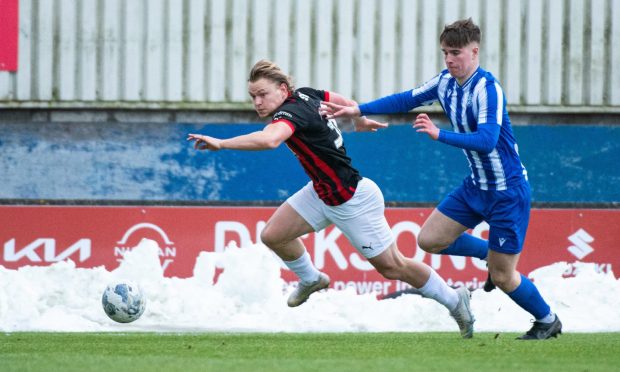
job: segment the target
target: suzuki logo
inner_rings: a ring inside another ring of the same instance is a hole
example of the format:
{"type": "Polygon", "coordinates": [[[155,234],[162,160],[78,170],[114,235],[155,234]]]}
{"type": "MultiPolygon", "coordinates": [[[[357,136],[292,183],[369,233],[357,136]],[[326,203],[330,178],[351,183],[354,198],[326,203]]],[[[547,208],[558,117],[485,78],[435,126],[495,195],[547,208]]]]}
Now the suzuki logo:
{"type": "Polygon", "coordinates": [[[38,238],[20,250],[16,251],[15,244],[15,239],[8,240],[4,246],[4,261],[9,262],[15,262],[25,257],[32,262],[54,262],[63,261],[73,254],[79,252],[79,261],[83,262],[91,256],[91,239],[80,239],[56,256],[56,241],[52,238],[38,238]],[[37,254],[37,250],[43,246],[43,259],[37,254]]]}
{"type": "Polygon", "coordinates": [[[593,242],[594,238],[585,231],[585,230],[581,228],[573,234],[567,238],[575,245],[568,247],[568,251],[580,260],[595,250],[588,244],[593,242]]]}

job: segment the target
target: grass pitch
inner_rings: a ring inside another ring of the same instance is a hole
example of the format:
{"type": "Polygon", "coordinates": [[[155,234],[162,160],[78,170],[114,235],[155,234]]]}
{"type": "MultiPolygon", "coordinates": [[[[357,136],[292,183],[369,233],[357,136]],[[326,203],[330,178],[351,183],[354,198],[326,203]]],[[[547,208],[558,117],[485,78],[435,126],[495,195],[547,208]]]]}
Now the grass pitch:
{"type": "Polygon", "coordinates": [[[0,335],[0,371],[244,371],[449,371],[471,370],[480,371],[533,371],[616,371],[620,369],[620,333],[568,334],[546,341],[515,341],[516,333],[478,333],[472,340],[463,340],[455,333],[310,333],[299,334],[281,333],[243,333],[239,334],[207,333],[11,333],[0,335]]]}

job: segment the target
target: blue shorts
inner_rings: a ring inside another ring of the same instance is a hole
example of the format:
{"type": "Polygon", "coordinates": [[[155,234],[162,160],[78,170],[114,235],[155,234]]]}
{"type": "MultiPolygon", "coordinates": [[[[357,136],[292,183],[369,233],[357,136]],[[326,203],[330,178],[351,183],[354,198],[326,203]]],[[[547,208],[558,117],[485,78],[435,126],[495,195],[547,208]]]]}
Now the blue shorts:
{"type": "Polygon", "coordinates": [[[441,202],[437,208],[443,214],[469,228],[473,228],[484,220],[490,225],[489,238],[489,249],[500,253],[515,254],[521,253],[529,221],[531,194],[528,181],[507,190],[498,191],[494,190],[481,190],[469,179],[465,179],[462,185],[453,191],[441,202]]]}

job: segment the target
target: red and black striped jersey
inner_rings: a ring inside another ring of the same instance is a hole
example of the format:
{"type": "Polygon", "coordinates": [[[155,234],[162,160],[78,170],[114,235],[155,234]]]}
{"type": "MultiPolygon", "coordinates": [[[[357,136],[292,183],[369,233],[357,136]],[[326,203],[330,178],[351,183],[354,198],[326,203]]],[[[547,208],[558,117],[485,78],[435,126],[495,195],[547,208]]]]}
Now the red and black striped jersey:
{"type": "Polygon", "coordinates": [[[271,122],[286,122],[293,131],[292,136],[285,142],[300,162],[306,173],[312,180],[313,186],[319,197],[326,205],[334,206],[342,204],[350,199],[353,195],[361,177],[356,169],[351,165],[351,159],[347,156],[342,135],[335,120],[329,120],[319,114],[320,101],[329,101],[329,92],[305,87],[295,90],[275,112],[271,122]]]}

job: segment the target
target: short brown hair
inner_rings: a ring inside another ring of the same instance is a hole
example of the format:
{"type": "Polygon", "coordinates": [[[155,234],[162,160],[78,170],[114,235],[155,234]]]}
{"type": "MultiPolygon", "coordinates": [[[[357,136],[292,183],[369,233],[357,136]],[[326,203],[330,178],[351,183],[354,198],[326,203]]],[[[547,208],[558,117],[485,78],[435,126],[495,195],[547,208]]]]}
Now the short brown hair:
{"type": "Polygon", "coordinates": [[[460,20],[445,26],[443,31],[440,36],[440,44],[455,48],[460,48],[464,47],[472,42],[480,43],[481,37],[481,32],[479,27],[473,22],[471,18],[460,20]]]}
{"type": "Polygon", "coordinates": [[[293,79],[282,71],[278,65],[271,61],[263,59],[255,63],[251,70],[249,75],[248,82],[254,82],[262,78],[268,79],[272,81],[277,83],[278,85],[283,83],[287,85],[289,92],[293,92],[294,88],[293,79]]]}

